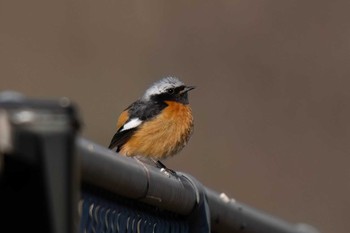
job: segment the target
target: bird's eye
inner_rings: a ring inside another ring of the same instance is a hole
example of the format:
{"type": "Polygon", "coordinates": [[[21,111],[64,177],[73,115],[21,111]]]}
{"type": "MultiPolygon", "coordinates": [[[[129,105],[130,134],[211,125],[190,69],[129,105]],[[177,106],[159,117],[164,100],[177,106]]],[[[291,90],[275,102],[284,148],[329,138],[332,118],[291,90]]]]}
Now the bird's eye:
{"type": "Polygon", "coordinates": [[[171,88],[167,90],[167,93],[170,94],[174,94],[174,90],[175,92],[174,88],[171,88]]]}

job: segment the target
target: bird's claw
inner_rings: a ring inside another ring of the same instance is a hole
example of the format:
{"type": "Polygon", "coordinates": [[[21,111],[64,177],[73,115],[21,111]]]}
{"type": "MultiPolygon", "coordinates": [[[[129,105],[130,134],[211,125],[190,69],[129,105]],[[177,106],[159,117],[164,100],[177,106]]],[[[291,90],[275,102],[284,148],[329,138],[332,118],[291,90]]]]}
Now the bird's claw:
{"type": "Polygon", "coordinates": [[[164,168],[164,167],[159,170],[169,177],[173,176],[177,177],[177,173],[173,170],[168,168],[164,168]]]}

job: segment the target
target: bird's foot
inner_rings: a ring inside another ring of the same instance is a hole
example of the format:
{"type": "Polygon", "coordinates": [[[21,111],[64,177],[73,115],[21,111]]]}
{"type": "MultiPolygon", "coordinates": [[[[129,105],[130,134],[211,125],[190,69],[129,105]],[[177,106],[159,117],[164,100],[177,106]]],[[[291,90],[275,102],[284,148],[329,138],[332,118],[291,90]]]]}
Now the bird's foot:
{"type": "Polygon", "coordinates": [[[177,173],[173,170],[166,167],[163,163],[158,160],[156,161],[154,161],[157,167],[161,169],[159,170],[165,174],[170,177],[171,175],[177,177],[177,173]]]}

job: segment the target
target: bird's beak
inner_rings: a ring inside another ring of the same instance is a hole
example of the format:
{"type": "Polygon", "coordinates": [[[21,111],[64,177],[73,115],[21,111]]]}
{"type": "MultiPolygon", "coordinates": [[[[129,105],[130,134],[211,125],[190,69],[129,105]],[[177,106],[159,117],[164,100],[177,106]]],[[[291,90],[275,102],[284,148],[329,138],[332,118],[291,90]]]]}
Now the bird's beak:
{"type": "Polygon", "coordinates": [[[196,88],[195,86],[187,86],[179,93],[183,94],[181,93],[185,93],[196,88]]]}

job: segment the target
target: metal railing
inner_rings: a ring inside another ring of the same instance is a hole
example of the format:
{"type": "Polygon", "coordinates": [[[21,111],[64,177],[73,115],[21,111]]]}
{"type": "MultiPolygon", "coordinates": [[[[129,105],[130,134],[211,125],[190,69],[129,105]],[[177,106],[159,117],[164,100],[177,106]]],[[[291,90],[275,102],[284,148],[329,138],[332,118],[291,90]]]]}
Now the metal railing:
{"type": "MultiPolygon", "coordinates": [[[[35,100],[24,98],[16,93],[0,93],[0,206],[0,210],[8,219],[13,218],[20,222],[25,220],[27,224],[18,224],[15,229],[22,231],[35,227],[36,231],[62,233],[79,232],[117,232],[117,228],[113,225],[118,218],[118,225],[121,218],[115,213],[127,211],[131,214],[125,219],[128,223],[121,232],[155,232],[156,224],[160,232],[172,227],[178,232],[184,231],[193,232],[237,232],[260,233],[317,233],[316,229],[306,224],[292,224],[229,198],[224,194],[220,194],[204,186],[188,174],[178,173],[174,175],[163,172],[157,168],[134,159],[120,156],[100,145],[77,136],[79,124],[75,106],[66,98],[55,100],[35,100]],[[129,207],[118,208],[117,202],[124,199],[129,207]],[[19,210],[26,212],[27,216],[18,219],[19,210]],[[82,222],[89,225],[88,230],[82,230],[82,222]],[[92,199],[88,196],[91,189],[100,191],[94,192],[92,199]],[[109,193],[108,201],[103,201],[106,195],[102,194],[97,198],[103,192],[109,193]],[[95,208],[94,197],[102,208],[95,208]],[[140,212],[133,211],[134,206],[140,206],[140,212]],[[143,231],[153,220],[153,227],[143,231]],[[78,208],[79,198],[83,204],[78,208]],[[81,194],[87,190],[87,197],[81,194]],[[171,216],[158,221],[163,216],[171,216]],[[152,215],[152,218],[143,215],[152,215]]],[[[8,227],[5,220],[1,227],[8,227]]]]}

